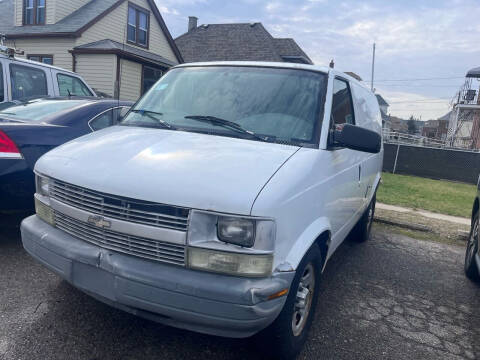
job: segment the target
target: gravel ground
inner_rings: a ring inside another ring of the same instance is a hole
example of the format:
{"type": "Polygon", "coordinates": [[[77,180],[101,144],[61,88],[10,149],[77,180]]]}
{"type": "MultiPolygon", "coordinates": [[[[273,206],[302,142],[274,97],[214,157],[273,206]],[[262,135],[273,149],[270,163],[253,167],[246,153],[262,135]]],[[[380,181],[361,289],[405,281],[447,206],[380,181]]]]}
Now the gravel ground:
{"type": "MultiPolygon", "coordinates": [[[[375,224],[371,241],[364,244],[344,243],[330,261],[323,276],[317,315],[307,344],[299,359],[480,359],[480,286],[469,281],[463,275],[463,248],[449,244],[423,241],[395,233],[391,227],[375,224]]],[[[23,251],[16,229],[11,226],[12,221],[3,221],[0,228],[0,359],[99,359],[261,359],[249,340],[236,340],[213,337],[167,327],[112,309],[77,290],[38,264],[23,251]]]]}

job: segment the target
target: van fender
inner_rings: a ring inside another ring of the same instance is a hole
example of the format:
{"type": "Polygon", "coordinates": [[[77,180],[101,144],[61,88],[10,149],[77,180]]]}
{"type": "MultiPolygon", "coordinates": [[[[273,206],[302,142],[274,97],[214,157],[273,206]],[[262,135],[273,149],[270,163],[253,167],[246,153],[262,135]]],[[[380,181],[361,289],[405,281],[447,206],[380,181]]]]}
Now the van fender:
{"type": "MultiPolygon", "coordinates": [[[[318,238],[321,234],[327,231],[331,232],[331,225],[329,219],[322,217],[317,219],[308,226],[299,237],[287,255],[285,261],[282,265],[285,269],[285,265],[290,268],[290,271],[296,270],[296,269],[305,255],[312,245],[318,238]]],[[[321,254],[326,257],[327,257],[327,254],[321,254]]]]}

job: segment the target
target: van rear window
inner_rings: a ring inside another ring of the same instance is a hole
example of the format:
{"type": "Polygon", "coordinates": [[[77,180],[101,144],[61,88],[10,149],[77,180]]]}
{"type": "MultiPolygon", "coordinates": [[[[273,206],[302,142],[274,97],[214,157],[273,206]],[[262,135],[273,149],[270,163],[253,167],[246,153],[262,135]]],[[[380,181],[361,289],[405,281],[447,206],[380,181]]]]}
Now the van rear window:
{"type": "Polygon", "coordinates": [[[43,97],[48,95],[47,81],[45,72],[39,69],[15,64],[10,64],[10,72],[12,91],[12,100],[23,100],[38,97],[43,97]]]}

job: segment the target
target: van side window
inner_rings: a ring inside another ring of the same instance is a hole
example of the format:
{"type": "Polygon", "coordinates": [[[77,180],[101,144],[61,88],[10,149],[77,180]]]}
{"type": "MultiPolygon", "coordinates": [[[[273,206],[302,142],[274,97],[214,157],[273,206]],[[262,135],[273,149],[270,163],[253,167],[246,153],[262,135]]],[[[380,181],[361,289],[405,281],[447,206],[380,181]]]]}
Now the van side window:
{"type": "Polygon", "coordinates": [[[20,100],[29,98],[40,97],[48,95],[47,81],[45,72],[39,69],[15,64],[10,64],[10,72],[12,92],[12,100],[20,100]]]}
{"type": "Polygon", "coordinates": [[[57,77],[59,92],[60,96],[91,96],[93,95],[85,84],[81,80],[76,77],[64,74],[58,73],[57,77]]]}
{"type": "Polygon", "coordinates": [[[345,124],[350,124],[354,125],[355,122],[352,99],[350,89],[347,82],[339,79],[334,79],[333,90],[332,109],[331,114],[334,130],[340,125],[345,124]]]}
{"type": "Polygon", "coordinates": [[[4,85],[3,70],[3,66],[0,62],[0,102],[3,102],[5,100],[4,91],[4,85]]]}

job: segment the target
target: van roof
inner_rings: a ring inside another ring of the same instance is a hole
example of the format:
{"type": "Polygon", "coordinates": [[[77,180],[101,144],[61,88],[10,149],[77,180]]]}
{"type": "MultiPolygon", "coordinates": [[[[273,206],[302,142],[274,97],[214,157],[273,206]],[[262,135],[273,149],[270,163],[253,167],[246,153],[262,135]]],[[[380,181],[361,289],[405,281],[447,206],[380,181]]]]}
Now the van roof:
{"type": "Polygon", "coordinates": [[[80,77],[78,74],[68,70],[66,70],[62,68],[47,64],[39,62],[21,58],[17,57],[10,57],[4,54],[0,54],[0,58],[3,58],[18,62],[26,63],[32,65],[44,67],[71,74],[75,76],[80,77]]]}
{"type": "Polygon", "coordinates": [[[351,82],[354,82],[363,87],[369,89],[364,83],[345,73],[325,66],[312,65],[308,64],[293,63],[281,62],[268,62],[246,61],[219,61],[215,62],[206,62],[186,63],[180,64],[172,68],[192,67],[199,66],[241,66],[264,67],[284,68],[289,69],[300,69],[313,71],[325,73],[332,73],[347,79],[351,82]]]}

